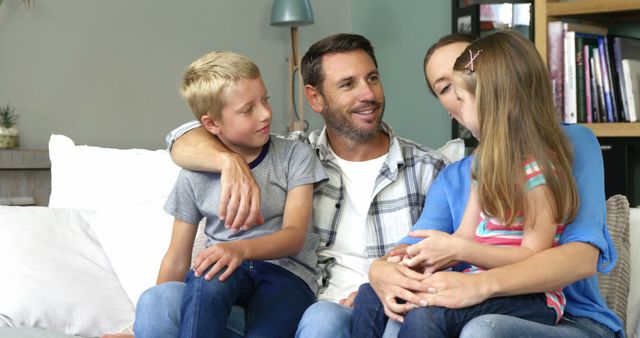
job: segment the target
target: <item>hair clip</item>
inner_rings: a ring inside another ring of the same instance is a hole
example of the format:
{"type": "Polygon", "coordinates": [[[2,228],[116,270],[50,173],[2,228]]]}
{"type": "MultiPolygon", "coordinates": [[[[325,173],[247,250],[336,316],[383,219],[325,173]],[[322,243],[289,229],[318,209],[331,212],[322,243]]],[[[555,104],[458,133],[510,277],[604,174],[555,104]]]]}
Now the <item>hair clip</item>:
{"type": "Polygon", "coordinates": [[[473,72],[474,70],[474,61],[483,50],[479,49],[473,56],[473,53],[470,49],[469,51],[470,57],[470,61],[465,65],[465,69],[466,68],[473,72]]]}

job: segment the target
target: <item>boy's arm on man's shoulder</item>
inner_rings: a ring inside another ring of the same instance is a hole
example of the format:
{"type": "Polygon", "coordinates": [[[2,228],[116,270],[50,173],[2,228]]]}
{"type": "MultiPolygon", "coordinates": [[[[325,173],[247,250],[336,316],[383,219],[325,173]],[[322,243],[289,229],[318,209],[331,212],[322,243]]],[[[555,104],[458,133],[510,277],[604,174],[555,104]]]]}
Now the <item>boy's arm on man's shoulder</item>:
{"type": "Polygon", "coordinates": [[[202,127],[198,127],[189,130],[175,139],[171,148],[171,156],[174,162],[184,168],[194,171],[221,172],[221,195],[218,213],[221,219],[225,220],[227,225],[232,229],[238,230],[242,228],[247,229],[252,226],[264,223],[260,210],[260,189],[244,159],[230,150],[215,136],[202,127]]]}

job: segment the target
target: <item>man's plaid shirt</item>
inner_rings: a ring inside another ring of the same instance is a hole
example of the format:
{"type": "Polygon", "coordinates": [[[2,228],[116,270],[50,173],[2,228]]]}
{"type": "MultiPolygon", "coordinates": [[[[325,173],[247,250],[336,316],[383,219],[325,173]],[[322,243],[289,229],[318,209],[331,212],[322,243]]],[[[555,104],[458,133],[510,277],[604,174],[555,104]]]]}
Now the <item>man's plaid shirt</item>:
{"type": "MultiPolygon", "coordinates": [[[[393,130],[386,124],[382,122],[381,129],[390,136],[389,152],[377,178],[373,192],[374,197],[369,209],[366,222],[367,244],[366,253],[371,260],[382,256],[407,234],[411,227],[418,219],[422,211],[426,191],[438,173],[447,163],[446,159],[435,151],[405,139],[394,136],[393,130]]],[[[319,266],[322,271],[321,289],[325,288],[330,277],[330,268],[335,262],[334,258],[322,253],[334,244],[338,225],[341,215],[341,206],[344,200],[344,188],[340,169],[334,156],[329,147],[325,129],[313,131],[309,136],[301,132],[293,132],[287,137],[311,144],[323,165],[329,180],[317,188],[314,194],[314,221],[313,230],[321,237],[318,250],[319,266]]],[[[199,126],[198,121],[193,121],[177,128],[167,136],[167,143],[170,149],[172,142],[187,131],[199,126]]]]}
{"type": "MultiPolygon", "coordinates": [[[[381,257],[405,236],[421,214],[426,192],[436,175],[447,164],[447,160],[439,153],[411,141],[394,136],[393,130],[386,124],[382,122],[381,129],[390,136],[389,152],[377,178],[373,192],[374,197],[369,209],[366,223],[367,243],[366,254],[371,259],[381,257]]],[[[344,188],[341,172],[334,154],[330,151],[325,129],[313,131],[307,138],[303,133],[293,133],[288,137],[310,142],[323,165],[329,180],[318,187],[314,194],[314,231],[320,235],[318,254],[320,260],[319,265],[322,271],[322,280],[321,289],[325,288],[330,277],[330,268],[335,262],[334,258],[322,253],[333,245],[341,215],[341,209],[344,199],[344,188]]]]}

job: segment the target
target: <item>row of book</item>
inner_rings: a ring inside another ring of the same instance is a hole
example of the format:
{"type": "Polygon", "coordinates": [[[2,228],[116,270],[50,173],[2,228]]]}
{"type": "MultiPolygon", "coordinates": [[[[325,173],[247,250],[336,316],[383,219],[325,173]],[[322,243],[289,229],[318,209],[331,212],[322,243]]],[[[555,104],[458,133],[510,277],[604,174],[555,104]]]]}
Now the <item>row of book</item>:
{"type": "Polygon", "coordinates": [[[548,23],[548,63],[556,107],[561,120],[567,123],[637,122],[640,115],[640,39],[611,35],[605,27],[581,23],[556,21],[548,23]]]}

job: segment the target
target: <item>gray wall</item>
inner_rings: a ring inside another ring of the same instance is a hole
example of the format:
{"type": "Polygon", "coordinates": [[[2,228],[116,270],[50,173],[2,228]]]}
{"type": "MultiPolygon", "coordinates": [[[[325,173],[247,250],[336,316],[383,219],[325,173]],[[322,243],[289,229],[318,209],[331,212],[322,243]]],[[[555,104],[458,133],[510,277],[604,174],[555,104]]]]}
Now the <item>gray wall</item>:
{"type": "MultiPolygon", "coordinates": [[[[288,28],[269,26],[271,0],[200,0],[178,1],[156,0],[37,0],[33,9],[26,11],[19,0],[5,0],[0,7],[0,105],[11,103],[20,115],[19,126],[22,149],[45,149],[51,132],[68,135],[79,144],[124,148],[162,148],[164,135],[175,126],[193,117],[177,92],[177,87],[182,71],[196,58],[210,50],[231,50],[247,55],[257,63],[272,97],[274,132],[284,133],[286,129],[287,56],[290,48],[288,28]]],[[[300,49],[303,53],[313,41],[330,34],[351,31],[351,0],[312,0],[316,23],[300,28],[300,49]]],[[[321,125],[317,116],[310,116],[313,128],[321,125]]],[[[315,115],[307,109],[307,115],[315,115]]]]}
{"type": "Polygon", "coordinates": [[[445,110],[428,91],[422,69],[423,57],[428,47],[440,37],[450,33],[451,17],[451,1],[398,0],[394,1],[384,0],[353,0],[353,31],[367,36],[374,45],[387,101],[385,120],[391,124],[397,134],[433,148],[439,147],[451,138],[451,123],[445,110]]]}

